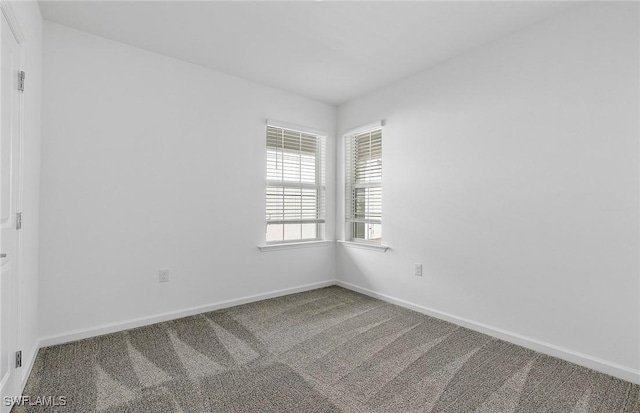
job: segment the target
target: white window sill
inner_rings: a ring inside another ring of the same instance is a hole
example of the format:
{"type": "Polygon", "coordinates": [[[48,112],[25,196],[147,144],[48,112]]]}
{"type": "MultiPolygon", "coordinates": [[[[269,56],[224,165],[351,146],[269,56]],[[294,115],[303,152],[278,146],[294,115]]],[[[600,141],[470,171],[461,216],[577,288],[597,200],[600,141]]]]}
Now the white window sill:
{"type": "Polygon", "coordinates": [[[350,241],[342,241],[340,240],[336,242],[345,247],[353,248],[357,248],[377,251],[382,252],[386,252],[390,247],[384,245],[378,244],[350,241]]]}
{"type": "Polygon", "coordinates": [[[320,240],[316,241],[311,241],[297,242],[274,244],[270,244],[258,246],[261,252],[266,252],[292,249],[303,248],[318,247],[332,244],[335,242],[332,240],[320,240]]]}

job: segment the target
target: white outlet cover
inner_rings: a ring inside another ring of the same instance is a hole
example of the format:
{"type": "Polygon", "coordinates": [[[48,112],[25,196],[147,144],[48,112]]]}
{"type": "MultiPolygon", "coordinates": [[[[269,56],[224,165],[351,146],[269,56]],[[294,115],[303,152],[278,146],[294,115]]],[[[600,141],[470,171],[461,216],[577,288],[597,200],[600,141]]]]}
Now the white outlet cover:
{"type": "Polygon", "coordinates": [[[159,282],[168,282],[169,280],[169,269],[160,269],[159,272],[159,282]]]}
{"type": "Polygon", "coordinates": [[[414,275],[417,276],[422,276],[422,264],[414,264],[414,275]]]}

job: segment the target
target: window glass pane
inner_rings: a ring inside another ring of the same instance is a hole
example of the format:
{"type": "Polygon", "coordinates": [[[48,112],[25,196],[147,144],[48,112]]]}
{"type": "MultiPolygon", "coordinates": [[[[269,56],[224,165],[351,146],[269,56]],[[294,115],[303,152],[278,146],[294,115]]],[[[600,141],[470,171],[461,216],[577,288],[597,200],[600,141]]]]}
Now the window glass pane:
{"type": "Polygon", "coordinates": [[[284,224],[284,238],[283,238],[285,241],[298,240],[302,239],[301,234],[302,236],[302,224],[295,223],[297,224],[284,224]]]}
{"type": "Polygon", "coordinates": [[[355,239],[365,239],[365,228],[366,224],[364,223],[357,222],[352,224],[352,237],[355,239]]]}
{"type": "Polygon", "coordinates": [[[356,222],[352,224],[352,238],[360,240],[374,241],[379,242],[382,238],[382,225],[378,224],[368,223],[356,222]]]}
{"type": "Polygon", "coordinates": [[[304,188],[300,190],[300,203],[301,219],[315,219],[319,218],[318,213],[319,213],[318,202],[318,190],[316,189],[304,188]]]}
{"type": "Polygon", "coordinates": [[[306,224],[302,224],[302,239],[313,239],[318,238],[317,230],[318,224],[312,223],[308,223],[306,224]]]}
{"type": "Polygon", "coordinates": [[[282,180],[282,152],[274,148],[267,148],[267,180],[282,180]]]}
{"type": "Polygon", "coordinates": [[[382,237],[382,225],[380,224],[369,224],[368,227],[368,232],[369,240],[374,241],[381,241],[382,237]]]}
{"type": "Polygon", "coordinates": [[[283,197],[283,218],[292,220],[301,219],[302,195],[302,188],[295,188],[285,187],[283,197]]]}
{"type": "Polygon", "coordinates": [[[355,188],[353,191],[353,218],[362,219],[381,219],[381,187],[367,187],[365,188],[355,188]]]}
{"type": "Polygon", "coordinates": [[[266,241],[269,242],[283,241],[283,225],[279,224],[267,224],[266,235],[266,241]]]}
{"type": "Polygon", "coordinates": [[[284,188],[280,187],[267,187],[266,194],[266,220],[282,220],[284,215],[283,211],[284,205],[284,188]]]}
{"type": "Polygon", "coordinates": [[[316,158],[315,154],[310,154],[312,155],[302,153],[300,157],[300,182],[305,183],[316,183],[316,158]]]}
{"type": "Polygon", "coordinates": [[[361,183],[372,182],[381,180],[382,164],[382,151],[381,131],[367,133],[354,137],[353,148],[353,177],[354,183],[361,183]]]}
{"type": "Polygon", "coordinates": [[[319,145],[317,136],[278,128],[269,127],[267,134],[267,179],[271,180],[307,183],[316,183],[317,179],[317,170],[316,165],[318,157],[317,154],[319,145]]]}

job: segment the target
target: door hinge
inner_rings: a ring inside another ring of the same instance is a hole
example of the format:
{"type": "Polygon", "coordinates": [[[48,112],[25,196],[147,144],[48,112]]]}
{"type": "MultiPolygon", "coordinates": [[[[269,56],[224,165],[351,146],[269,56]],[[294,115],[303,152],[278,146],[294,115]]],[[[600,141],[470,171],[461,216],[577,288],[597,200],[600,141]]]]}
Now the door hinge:
{"type": "Polygon", "coordinates": [[[18,90],[22,92],[24,92],[24,86],[25,76],[25,72],[23,71],[19,71],[18,74],[18,90]]]}
{"type": "Polygon", "coordinates": [[[21,351],[17,351],[16,354],[16,368],[18,368],[22,366],[22,353],[21,351]]]}
{"type": "Polygon", "coordinates": [[[22,212],[20,212],[16,214],[16,228],[17,230],[22,229],[22,212]]]}

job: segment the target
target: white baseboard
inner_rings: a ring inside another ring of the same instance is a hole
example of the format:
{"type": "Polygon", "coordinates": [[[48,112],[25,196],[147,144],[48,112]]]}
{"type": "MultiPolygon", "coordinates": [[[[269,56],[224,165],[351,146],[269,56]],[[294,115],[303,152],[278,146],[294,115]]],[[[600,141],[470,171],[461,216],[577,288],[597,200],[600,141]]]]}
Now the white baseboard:
{"type": "Polygon", "coordinates": [[[440,319],[540,352],[555,357],[634,383],[640,384],[640,371],[605,360],[498,328],[416,304],[349,283],[342,281],[330,280],[296,287],[248,296],[156,315],[128,320],[123,322],[106,324],[98,327],[73,331],[57,335],[41,338],[34,348],[28,368],[23,375],[23,388],[32,368],[39,348],[55,345],[157,323],[262,300],[335,285],[345,288],[440,319]]]}
{"type": "Polygon", "coordinates": [[[39,341],[36,341],[32,349],[30,354],[30,358],[25,365],[23,358],[23,368],[22,372],[20,394],[24,394],[24,390],[29,377],[30,377],[38,352],[41,346],[39,341]]]}
{"type": "Polygon", "coordinates": [[[497,328],[471,320],[419,305],[346,282],[338,280],[336,284],[344,288],[351,290],[437,318],[483,333],[502,340],[580,365],[633,383],[640,384],[640,371],[605,360],[545,342],[497,328]]]}
{"type": "Polygon", "coordinates": [[[160,314],[146,317],[137,318],[115,323],[111,323],[96,327],[68,332],[62,334],[45,337],[40,339],[40,347],[46,347],[116,332],[185,317],[226,308],[258,301],[335,285],[335,280],[329,280],[275,291],[273,291],[219,302],[160,314]]]}

